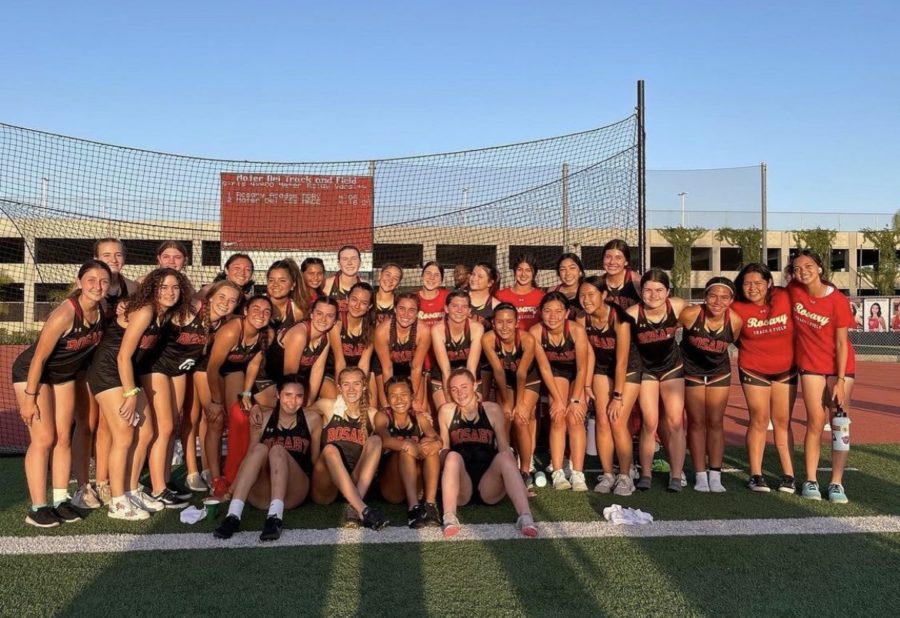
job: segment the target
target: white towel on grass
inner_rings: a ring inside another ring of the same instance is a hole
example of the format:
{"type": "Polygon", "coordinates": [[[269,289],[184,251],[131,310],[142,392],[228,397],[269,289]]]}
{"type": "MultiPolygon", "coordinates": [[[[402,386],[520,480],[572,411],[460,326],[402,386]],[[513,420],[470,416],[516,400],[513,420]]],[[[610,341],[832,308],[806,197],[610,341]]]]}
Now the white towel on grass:
{"type": "Polygon", "coordinates": [[[619,525],[641,525],[653,522],[653,515],[638,509],[628,508],[624,508],[620,505],[614,504],[609,507],[606,507],[603,511],[604,518],[614,524],[619,525]]]}

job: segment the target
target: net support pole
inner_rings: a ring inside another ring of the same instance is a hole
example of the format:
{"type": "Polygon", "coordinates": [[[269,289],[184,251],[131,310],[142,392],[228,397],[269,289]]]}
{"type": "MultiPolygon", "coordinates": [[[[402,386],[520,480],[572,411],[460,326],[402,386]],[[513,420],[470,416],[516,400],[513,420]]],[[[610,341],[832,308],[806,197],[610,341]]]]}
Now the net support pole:
{"type": "Polygon", "coordinates": [[[564,163],[562,167],[561,201],[562,209],[562,240],[563,252],[569,252],[568,231],[569,207],[568,190],[568,183],[569,169],[568,164],[564,163]]]}
{"type": "Polygon", "coordinates": [[[372,180],[371,185],[371,216],[370,225],[372,245],[371,260],[372,260],[369,280],[372,284],[378,284],[374,277],[375,263],[374,258],[375,234],[376,227],[375,226],[375,193],[376,189],[375,185],[376,167],[376,162],[373,160],[369,162],[368,169],[368,173],[372,180]]]}
{"type": "Polygon", "coordinates": [[[645,147],[645,115],[644,80],[638,80],[637,85],[637,153],[638,163],[637,176],[638,243],[639,247],[638,256],[639,263],[637,268],[642,272],[648,262],[648,255],[649,249],[647,245],[646,230],[646,170],[645,147]]]}
{"type": "Polygon", "coordinates": [[[767,248],[767,164],[761,161],[760,168],[761,192],[761,262],[768,265],[767,248]]]}

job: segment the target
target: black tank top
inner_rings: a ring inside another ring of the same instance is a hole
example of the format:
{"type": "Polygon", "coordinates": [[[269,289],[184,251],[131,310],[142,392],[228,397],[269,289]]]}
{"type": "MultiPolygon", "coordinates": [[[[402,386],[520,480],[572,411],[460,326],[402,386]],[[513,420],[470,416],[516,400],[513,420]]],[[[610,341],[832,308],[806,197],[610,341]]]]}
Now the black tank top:
{"type": "Polygon", "coordinates": [[[200,359],[205,353],[209,339],[210,327],[203,324],[204,308],[202,304],[189,323],[183,326],[178,326],[170,321],[166,332],[166,341],[158,359],[153,366],[153,372],[174,376],[189,372],[194,369],[200,359]]]}
{"type": "Polygon", "coordinates": [[[395,306],[393,302],[388,306],[383,306],[379,305],[376,300],[375,307],[376,318],[376,322],[378,325],[394,316],[394,312],[395,306]]]}
{"type": "Polygon", "coordinates": [[[311,440],[311,433],[308,426],[305,414],[302,409],[298,410],[296,424],[290,428],[279,428],[280,406],[276,405],[262,433],[261,442],[271,448],[274,444],[283,446],[306,474],[311,475],[313,467],[310,450],[311,440]]]}
{"type": "Polygon", "coordinates": [[[405,427],[397,427],[393,412],[388,408],[385,412],[389,418],[388,428],[388,432],[391,437],[407,439],[418,442],[422,436],[422,432],[420,427],[411,416],[408,416],[408,425],[405,427]]]}
{"type": "Polygon", "coordinates": [[[493,297],[489,294],[486,301],[482,306],[476,306],[471,300],[471,295],[470,298],[472,315],[484,326],[486,332],[492,329],[493,305],[492,307],[493,297]]]}
{"type": "Polygon", "coordinates": [[[105,296],[107,310],[106,315],[107,319],[114,319],[116,315],[116,309],[118,302],[122,301],[128,298],[128,289],[124,277],[118,272],[115,276],[118,282],[118,290],[115,294],[109,293],[105,296]]]}
{"type": "MultiPolygon", "coordinates": [[[[351,419],[333,416],[322,432],[322,447],[332,444],[342,452],[349,472],[354,469],[361,455],[367,436],[363,426],[362,418],[351,419]]],[[[361,414],[366,414],[365,410],[361,414]]]]}
{"type": "MultiPolygon", "coordinates": [[[[517,383],[517,372],[524,356],[524,347],[521,341],[521,331],[515,328],[515,340],[513,350],[508,351],[503,348],[503,344],[499,336],[495,335],[495,344],[494,349],[499,361],[504,371],[507,386],[515,390],[517,383]]],[[[528,369],[528,373],[526,377],[526,383],[530,384],[539,380],[539,376],[533,359],[531,365],[528,369]]]]}
{"type": "MultiPolygon", "coordinates": [[[[472,345],[469,320],[467,319],[464,324],[464,330],[462,338],[456,341],[453,340],[451,333],[448,319],[444,318],[444,323],[445,345],[446,351],[450,365],[451,371],[460,367],[465,367],[467,363],[472,345]]],[[[441,369],[438,368],[438,374],[441,369]]]]}
{"type": "Polygon", "coordinates": [[[681,346],[686,374],[694,376],[707,376],[724,375],[730,371],[730,360],[728,352],[729,344],[734,343],[734,335],[731,324],[731,317],[730,310],[726,310],[724,318],[724,325],[722,329],[714,333],[707,328],[705,307],[701,306],[698,316],[692,325],[683,335],[681,346]]]}
{"type": "Polygon", "coordinates": [[[210,353],[214,343],[215,336],[219,329],[229,320],[223,318],[209,325],[207,335],[207,342],[202,354],[199,359],[195,368],[195,372],[206,372],[210,353]]]}
{"type": "Polygon", "coordinates": [[[309,379],[313,365],[318,360],[328,343],[327,335],[322,334],[314,347],[310,347],[311,341],[312,328],[309,321],[305,321],[301,324],[305,325],[307,332],[307,341],[301,353],[298,370],[298,374],[302,376],[307,380],[309,379]]]}
{"type": "Polygon", "coordinates": [[[576,368],[576,356],[574,340],[570,333],[569,323],[568,320],[564,322],[564,329],[563,340],[559,345],[555,345],[550,342],[549,332],[543,324],[541,326],[541,344],[551,368],[561,371],[570,372],[575,372],[576,368]]]}
{"type": "Polygon", "coordinates": [[[286,330],[296,324],[296,320],[294,311],[295,307],[292,300],[288,299],[284,315],[278,316],[274,316],[274,303],[273,306],[273,314],[270,320],[270,327],[277,333],[282,330],[286,330]]]}
{"type": "MultiPolygon", "coordinates": [[[[358,366],[362,356],[368,346],[363,343],[363,335],[362,330],[357,334],[351,334],[349,331],[349,315],[341,319],[341,330],[340,334],[341,348],[345,361],[347,367],[354,367],[358,366]]],[[[332,352],[327,358],[325,371],[327,375],[334,375],[334,356],[332,352]]]]}
{"type": "MultiPolygon", "coordinates": [[[[93,323],[86,323],[81,305],[75,297],[66,300],[73,305],[74,313],[72,325],[68,332],[58,339],[44,365],[40,382],[46,384],[57,384],[72,380],[79,371],[88,365],[95,349],[103,339],[106,319],[102,311],[98,313],[98,319],[93,323]]],[[[37,345],[36,341],[20,354],[13,365],[13,382],[27,382],[27,376],[37,345]]]]}
{"type": "Polygon", "coordinates": [[[643,305],[639,306],[638,320],[632,326],[633,339],[639,352],[640,357],[645,369],[652,372],[663,372],[677,367],[681,361],[681,356],[675,338],[678,327],[678,322],[671,303],[667,298],[665,318],[659,323],[650,322],[645,313],[643,305]]]}
{"type": "MultiPolygon", "coordinates": [[[[585,326],[588,340],[594,351],[595,357],[594,374],[614,377],[616,368],[616,348],[617,340],[616,325],[627,319],[623,309],[607,300],[609,307],[609,313],[606,326],[599,328],[593,324],[592,316],[586,316],[585,326]]],[[[639,356],[632,340],[630,347],[626,372],[629,373],[641,370],[641,366],[639,356]]]]}
{"type": "Polygon", "coordinates": [[[247,366],[253,358],[262,348],[262,337],[260,331],[252,343],[248,344],[244,344],[244,329],[245,323],[243,318],[241,318],[239,340],[227,355],[220,369],[220,374],[225,375],[229,373],[241,372],[246,371],[247,366]]]}
{"type": "Polygon", "coordinates": [[[393,375],[398,376],[410,377],[411,371],[411,363],[414,357],[416,344],[418,320],[414,322],[409,331],[408,336],[406,341],[402,342],[398,340],[396,317],[392,317],[389,335],[389,347],[390,357],[393,368],[393,375]]]}
{"type": "MultiPolygon", "coordinates": [[[[88,372],[88,380],[95,394],[116,386],[121,386],[117,358],[127,328],[119,324],[118,320],[113,320],[107,324],[101,343],[96,350],[88,372]]],[[[154,319],[143,333],[132,357],[132,363],[135,377],[151,373],[152,365],[156,358],[155,351],[158,345],[162,340],[161,335],[162,326],[154,319]]]]}
{"type": "MultiPolygon", "coordinates": [[[[347,315],[348,309],[348,302],[349,290],[343,290],[340,285],[340,272],[334,276],[334,278],[328,296],[335,299],[338,305],[338,311],[339,317],[343,317],[347,315]]],[[[357,281],[361,280],[357,276],[357,281]]]]}
{"type": "Polygon", "coordinates": [[[461,409],[457,406],[449,426],[450,449],[461,454],[464,460],[491,460],[497,454],[496,435],[482,404],[479,403],[476,418],[469,420],[464,418],[461,409]]]}
{"type": "Polygon", "coordinates": [[[625,273],[625,278],[621,288],[612,288],[607,280],[608,295],[607,302],[614,303],[624,309],[639,303],[641,299],[640,295],[633,282],[633,270],[627,269],[625,273]]]}

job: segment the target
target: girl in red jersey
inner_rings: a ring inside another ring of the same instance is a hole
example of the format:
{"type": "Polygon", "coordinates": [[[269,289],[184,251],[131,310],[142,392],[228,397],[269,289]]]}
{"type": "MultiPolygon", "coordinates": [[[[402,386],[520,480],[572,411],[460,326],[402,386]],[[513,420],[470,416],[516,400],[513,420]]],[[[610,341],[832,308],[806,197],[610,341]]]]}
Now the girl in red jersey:
{"type": "Polygon", "coordinates": [[[628,424],[631,411],[640,393],[641,367],[637,349],[632,345],[630,324],[623,309],[610,301],[604,277],[592,276],[585,279],[580,288],[579,298],[586,315],[578,320],[585,326],[587,338],[590,345],[588,363],[589,370],[588,384],[596,408],[595,436],[598,454],[604,474],[594,489],[596,493],[614,493],[620,496],[630,496],[635,489],[630,475],[633,453],[633,443],[628,424]],[[618,460],[619,474],[614,476],[614,454],[618,460]]]}
{"type": "Polygon", "coordinates": [[[706,284],[703,304],[687,306],[678,317],[683,330],[681,349],[684,363],[685,383],[685,400],[688,416],[688,439],[695,475],[695,490],[701,492],[725,493],[721,480],[721,471],[724,454],[724,441],[723,420],[731,383],[731,368],[729,346],[738,340],[743,322],[738,314],[728,310],[734,299],[734,284],[726,277],[713,277],[706,284]]]}
{"type": "Polygon", "coordinates": [[[551,422],[549,435],[553,488],[560,490],[587,491],[583,468],[586,451],[586,418],[587,402],[585,389],[588,373],[588,344],[584,327],[568,318],[569,310],[568,300],[562,292],[550,292],[540,301],[541,322],[531,328],[530,332],[536,341],[535,356],[545,386],[550,396],[550,408],[551,422]],[[567,436],[572,468],[571,481],[566,478],[563,467],[567,436]]]}
{"type": "MultiPolygon", "coordinates": [[[[392,376],[404,376],[410,378],[413,386],[413,408],[418,413],[425,412],[428,387],[423,375],[424,364],[431,347],[431,328],[418,318],[419,307],[417,295],[410,293],[401,293],[396,296],[394,316],[377,327],[375,335],[375,348],[382,374],[382,383],[386,383],[392,376]]],[[[382,392],[378,397],[386,399],[386,395],[382,392]]]]}
{"type": "Polygon", "coordinates": [[[507,421],[507,432],[513,431],[519,460],[520,471],[527,488],[531,490],[534,485],[531,468],[535,447],[536,425],[535,409],[539,398],[541,383],[534,361],[536,342],[530,332],[519,330],[517,326],[518,313],[515,307],[508,303],[501,303],[495,309],[492,323],[494,328],[482,337],[482,349],[491,369],[498,388],[499,401],[507,421]]]}
{"type": "Polygon", "coordinates": [[[444,465],[441,484],[444,510],[444,538],[451,538],[461,530],[456,513],[458,507],[476,499],[485,504],[495,505],[508,494],[518,515],[516,526],[524,536],[535,537],[538,533],[530,511],[526,489],[518,470],[509,443],[502,411],[498,405],[492,402],[481,403],[477,396],[474,377],[468,369],[460,368],[454,371],[449,381],[451,401],[442,406],[438,413],[444,465]]]}
{"type": "Polygon", "coordinates": [[[460,367],[466,367],[475,375],[479,373],[479,365],[481,357],[481,339],[484,333],[484,326],[475,318],[471,317],[471,307],[469,297],[465,291],[455,290],[448,294],[445,309],[446,317],[431,329],[432,347],[436,361],[431,370],[431,390],[435,408],[439,408],[447,402],[447,384],[452,371],[460,367]]]}
{"type": "Polygon", "coordinates": [[[319,257],[307,257],[302,262],[300,268],[302,281],[302,285],[298,285],[299,293],[299,304],[304,316],[309,314],[313,302],[320,296],[325,295],[322,288],[325,278],[325,271],[324,262],[319,257]]]}
{"type": "Polygon", "coordinates": [[[535,286],[535,278],[538,271],[536,261],[532,256],[524,255],[516,258],[513,265],[514,282],[511,287],[501,289],[496,295],[497,301],[511,303],[518,311],[517,328],[526,331],[540,321],[538,308],[545,291],[535,286]]]}
{"type": "Polygon", "coordinates": [[[436,502],[441,464],[439,452],[441,447],[440,438],[430,424],[417,423],[412,411],[412,383],[407,377],[392,377],[386,386],[389,407],[378,411],[374,420],[375,431],[381,438],[384,450],[379,481],[380,493],[385,500],[393,504],[400,504],[405,498],[408,509],[408,526],[416,530],[425,526],[441,526],[441,521],[436,502]],[[423,500],[418,499],[421,492],[423,500]]]}
{"type": "Polygon", "coordinates": [[[749,423],[746,436],[750,474],[749,489],[758,492],[770,492],[769,487],[762,473],[762,464],[768,426],[772,422],[775,444],[783,472],[777,490],[787,493],[795,493],[793,458],[794,445],[790,424],[797,393],[797,372],[794,360],[794,327],[789,296],[784,288],[774,286],[772,274],[764,264],[750,263],[740,271],[735,280],[736,300],[731,307],[743,320],[739,347],[738,364],[740,381],[749,410],[749,423]]]}
{"type": "MultiPolygon", "coordinates": [[[[807,479],[802,486],[802,497],[820,501],[821,495],[816,476],[819,460],[822,434],[826,420],[826,412],[834,412],[834,405],[849,410],[855,374],[855,354],[848,336],[848,329],[853,327],[854,321],[848,299],[833,286],[821,278],[823,271],[821,258],[811,249],[802,249],[791,261],[788,268],[792,278],[787,287],[792,303],[796,345],[796,357],[808,419],[804,447],[804,454],[807,479]]],[[[848,502],[842,483],[842,475],[850,451],[836,451],[832,451],[832,470],[828,493],[829,500],[834,503],[848,502]]]]}
{"type": "Polygon", "coordinates": [[[259,509],[269,509],[260,537],[262,541],[278,540],[282,531],[284,510],[299,507],[309,494],[313,467],[319,455],[323,420],[316,412],[302,410],[305,395],[303,383],[294,376],[286,376],[279,389],[275,408],[267,411],[257,405],[250,412],[252,432],[251,439],[252,446],[242,463],[233,486],[233,494],[226,516],[213,533],[216,538],[227,539],[240,529],[241,516],[246,502],[259,509]]]}
{"type": "Polygon", "coordinates": [[[449,292],[448,288],[441,287],[443,282],[444,270],[440,264],[434,261],[429,261],[423,267],[421,275],[422,287],[417,291],[419,310],[418,319],[430,327],[444,319],[446,299],[449,292]]]}
{"type": "Polygon", "coordinates": [[[377,509],[366,504],[365,499],[377,471],[382,451],[382,440],[372,429],[376,410],[369,405],[365,374],[357,367],[348,367],[338,375],[339,398],[335,399],[319,399],[311,408],[323,415],[322,446],[321,455],[314,465],[312,487],[312,498],[318,504],[331,504],[340,493],[348,502],[345,524],[349,526],[363,525],[376,530],[382,529],[389,523],[377,509]]]}
{"type": "Polygon", "coordinates": [[[79,521],[82,517],[70,505],[67,491],[72,460],[70,437],[73,425],[76,396],[76,379],[102,338],[105,321],[101,304],[107,292],[112,276],[109,266],[97,260],[90,260],[79,268],[75,290],[47,318],[37,342],[22,352],[13,363],[12,379],[21,418],[28,428],[31,440],[25,455],[25,473],[32,504],[25,519],[26,523],[39,527],[55,527],[61,523],[79,521]],[[46,504],[46,491],[48,466],[52,461],[52,507],[46,504]]]}
{"type": "Polygon", "coordinates": [[[885,319],[882,315],[882,311],[880,303],[874,302],[869,305],[869,312],[867,332],[887,332],[887,327],[885,319]]]}
{"type": "Polygon", "coordinates": [[[338,250],[338,265],[339,271],[332,279],[326,280],[323,290],[324,294],[335,299],[338,303],[339,315],[342,319],[347,315],[347,297],[352,286],[362,280],[358,275],[361,265],[361,254],[358,248],[352,245],[345,245],[338,250]]]}
{"type": "Polygon", "coordinates": [[[630,248],[623,240],[613,239],[604,245],[602,254],[603,266],[605,273],[605,281],[608,291],[609,301],[616,304],[625,309],[640,302],[640,274],[631,268],[630,255],[630,248]]]}
{"type": "Polygon", "coordinates": [[[683,361],[675,338],[679,328],[678,317],[687,303],[679,298],[669,297],[670,283],[668,275],[660,269],[650,269],[641,278],[641,302],[630,307],[627,312],[633,322],[631,331],[643,365],[639,398],[642,415],[642,426],[639,447],[641,477],[636,485],[639,490],[650,490],[652,461],[656,445],[655,435],[659,426],[667,448],[672,473],[666,490],[673,492],[681,491],[686,446],[683,420],[684,414],[684,380],[683,361]],[[663,405],[664,423],[660,424],[660,399],[663,405]]]}
{"type": "Polygon", "coordinates": [[[277,380],[283,375],[299,374],[307,388],[306,396],[309,403],[314,402],[320,395],[320,388],[324,397],[335,396],[337,392],[334,383],[324,383],[324,373],[330,350],[328,335],[333,328],[338,318],[338,303],[333,297],[324,296],[317,299],[314,303],[308,320],[298,323],[286,331],[281,340],[273,343],[283,348],[283,369],[273,377],[277,380]]]}

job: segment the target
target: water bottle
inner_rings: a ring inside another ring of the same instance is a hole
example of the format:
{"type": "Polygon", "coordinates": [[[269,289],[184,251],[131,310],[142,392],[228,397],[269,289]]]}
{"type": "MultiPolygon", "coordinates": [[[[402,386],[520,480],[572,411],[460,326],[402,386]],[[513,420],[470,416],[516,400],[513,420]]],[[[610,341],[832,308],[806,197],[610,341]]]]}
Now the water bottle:
{"type": "Polygon", "coordinates": [[[542,488],[547,486],[547,478],[544,472],[539,470],[534,473],[534,483],[538,488],[542,488]]]}
{"type": "Polygon", "coordinates": [[[832,440],[832,451],[849,451],[850,447],[850,420],[847,414],[839,404],[831,422],[832,440]]]}

